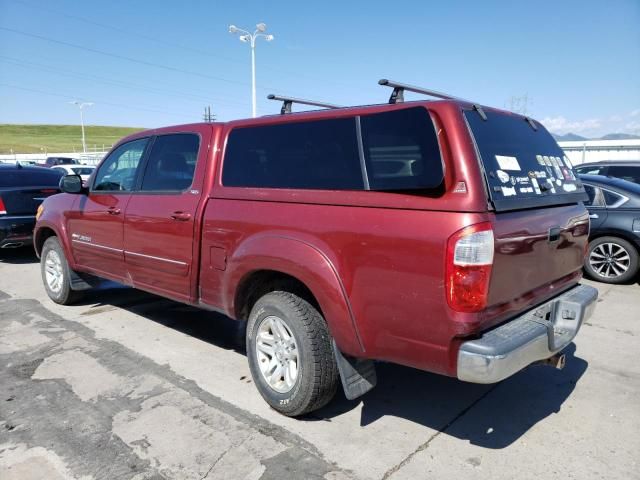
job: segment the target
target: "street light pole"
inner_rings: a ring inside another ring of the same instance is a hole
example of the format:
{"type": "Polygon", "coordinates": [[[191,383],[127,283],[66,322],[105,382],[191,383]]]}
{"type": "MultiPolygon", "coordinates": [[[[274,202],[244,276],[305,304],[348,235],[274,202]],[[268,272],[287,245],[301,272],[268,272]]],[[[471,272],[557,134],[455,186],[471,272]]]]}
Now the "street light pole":
{"type": "Polygon", "coordinates": [[[245,43],[249,42],[251,49],[252,75],[252,115],[255,119],[257,115],[256,96],[255,49],[255,45],[258,38],[262,37],[267,41],[271,41],[274,39],[274,35],[264,33],[267,27],[265,23],[259,23],[256,25],[256,29],[252,34],[245,30],[239,28],[234,25],[229,25],[229,32],[233,34],[240,33],[239,40],[245,43]]]}
{"type": "Polygon", "coordinates": [[[81,126],[82,136],[82,141],[83,153],[86,153],[86,148],[85,133],[83,115],[83,108],[86,107],[92,106],[94,104],[91,102],[84,102],[74,101],[68,103],[78,106],[80,111],[81,126]]]}

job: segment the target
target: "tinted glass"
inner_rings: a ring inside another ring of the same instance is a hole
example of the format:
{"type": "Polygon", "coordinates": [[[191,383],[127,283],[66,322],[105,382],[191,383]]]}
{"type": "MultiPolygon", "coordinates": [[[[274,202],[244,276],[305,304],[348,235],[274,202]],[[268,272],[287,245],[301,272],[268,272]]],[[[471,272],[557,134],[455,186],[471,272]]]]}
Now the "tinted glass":
{"type": "Polygon", "coordinates": [[[106,191],[130,191],[134,188],[137,169],[146,146],[148,142],[147,138],[126,143],[120,146],[108,156],[100,166],[95,177],[93,190],[106,191]]]}
{"type": "Polygon", "coordinates": [[[150,152],[142,183],[141,190],[146,191],[183,191],[191,185],[197,160],[199,145],[199,136],[195,134],[174,134],[158,136],[155,140],[150,152]]]}
{"type": "Polygon", "coordinates": [[[466,110],[465,115],[476,143],[485,172],[492,200],[497,209],[527,208],[539,205],[549,205],[586,200],[583,187],[576,183],[576,178],[570,163],[554,139],[542,125],[536,122],[536,131],[522,116],[486,109],[487,120],[483,120],[479,113],[473,110],[466,110]]]}
{"type": "Polygon", "coordinates": [[[70,169],[76,174],[79,175],[90,175],[94,170],[93,168],[85,167],[74,167],[70,169]]]}
{"type": "Polygon", "coordinates": [[[427,189],[439,186],[443,180],[443,169],[437,137],[433,123],[426,109],[418,107],[375,114],[361,117],[361,123],[364,151],[370,188],[376,190],[427,189]]]}
{"type": "Polygon", "coordinates": [[[635,183],[640,183],[640,167],[624,166],[611,166],[608,170],[608,175],[614,177],[622,179],[635,183]]]}
{"type": "Polygon", "coordinates": [[[584,201],[584,204],[590,206],[599,206],[601,207],[605,205],[605,202],[603,192],[600,188],[594,187],[590,185],[584,185],[585,191],[590,199],[584,201]]]}
{"type": "Polygon", "coordinates": [[[39,186],[58,187],[60,179],[63,174],[61,172],[38,168],[8,169],[0,168],[0,188],[24,187],[35,186],[39,186]]]}
{"type": "Polygon", "coordinates": [[[595,167],[582,166],[574,168],[580,174],[601,175],[605,172],[603,167],[595,167]]]}
{"type": "Polygon", "coordinates": [[[224,162],[222,181],[226,186],[283,188],[330,189],[363,189],[364,187],[358,152],[355,119],[351,118],[261,126],[235,129],[229,134],[224,162]]]}
{"type": "Polygon", "coordinates": [[[617,194],[607,190],[603,190],[604,200],[607,206],[612,206],[619,203],[623,201],[624,199],[623,197],[617,194]]]}

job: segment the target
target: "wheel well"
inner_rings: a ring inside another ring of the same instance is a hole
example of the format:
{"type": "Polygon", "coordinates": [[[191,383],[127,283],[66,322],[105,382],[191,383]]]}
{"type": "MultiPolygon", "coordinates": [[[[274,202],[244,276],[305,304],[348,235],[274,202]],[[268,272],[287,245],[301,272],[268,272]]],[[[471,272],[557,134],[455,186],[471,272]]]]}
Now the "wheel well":
{"type": "Polygon", "coordinates": [[[620,238],[628,242],[640,253],[640,242],[638,242],[637,238],[633,238],[633,236],[624,232],[614,231],[600,231],[590,237],[589,242],[593,242],[592,241],[602,237],[615,237],[620,238]]]}
{"type": "Polygon", "coordinates": [[[236,319],[243,320],[248,319],[249,314],[253,306],[258,299],[269,292],[278,290],[290,292],[306,300],[312,305],[322,314],[320,307],[315,297],[311,291],[303,282],[292,276],[281,272],[269,270],[261,270],[250,273],[242,280],[236,291],[234,307],[235,315],[236,319]]]}
{"type": "Polygon", "coordinates": [[[55,231],[47,227],[43,227],[38,231],[38,235],[35,239],[35,249],[38,255],[40,255],[44,243],[49,237],[56,236],[55,231]]]}

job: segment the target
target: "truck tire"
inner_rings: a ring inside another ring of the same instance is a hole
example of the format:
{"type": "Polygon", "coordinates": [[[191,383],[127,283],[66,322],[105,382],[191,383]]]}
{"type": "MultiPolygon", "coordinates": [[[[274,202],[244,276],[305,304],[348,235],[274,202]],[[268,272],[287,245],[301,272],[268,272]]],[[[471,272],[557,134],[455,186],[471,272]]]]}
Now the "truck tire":
{"type": "Polygon", "coordinates": [[[331,337],[324,319],[317,309],[308,302],[295,294],[283,291],[273,291],[259,298],[253,307],[248,319],[246,340],[249,365],[254,382],[265,401],[275,410],[289,417],[299,416],[320,408],[328,403],[334,397],[338,383],[338,374],[336,361],[332,350],[331,337]]]}
{"type": "Polygon", "coordinates": [[[62,247],[56,237],[53,236],[46,239],[42,248],[40,265],[42,278],[45,289],[50,299],[59,304],[63,305],[67,305],[71,304],[79,298],[80,293],[71,289],[71,272],[62,247]]]}
{"type": "Polygon", "coordinates": [[[607,236],[597,238],[590,242],[588,252],[584,264],[585,271],[590,278],[604,283],[615,284],[627,283],[635,277],[638,272],[639,266],[639,258],[637,249],[629,242],[619,237],[607,236]]]}

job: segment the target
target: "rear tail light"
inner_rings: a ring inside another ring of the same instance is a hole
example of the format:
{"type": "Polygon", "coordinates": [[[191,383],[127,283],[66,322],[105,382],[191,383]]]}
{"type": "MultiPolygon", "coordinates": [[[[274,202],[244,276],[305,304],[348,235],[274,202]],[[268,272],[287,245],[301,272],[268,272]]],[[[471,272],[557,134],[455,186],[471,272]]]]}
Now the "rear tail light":
{"type": "Polygon", "coordinates": [[[3,215],[7,213],[6,208],[2,199],[2,197],[0,197],[0,215],[3,215]]]}
{"type": "Polygon", "coordinates": [[[491,225],[488,221],[467,227],[455,233],[449,238],[447,247],[446,284],[448,305],[458,312],[478,312],[486,308],[489,286],[494,255],[494,237],[491,225]]]}

